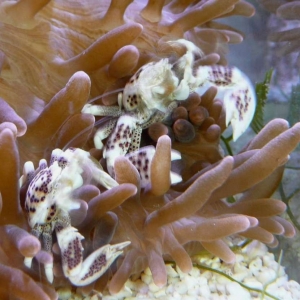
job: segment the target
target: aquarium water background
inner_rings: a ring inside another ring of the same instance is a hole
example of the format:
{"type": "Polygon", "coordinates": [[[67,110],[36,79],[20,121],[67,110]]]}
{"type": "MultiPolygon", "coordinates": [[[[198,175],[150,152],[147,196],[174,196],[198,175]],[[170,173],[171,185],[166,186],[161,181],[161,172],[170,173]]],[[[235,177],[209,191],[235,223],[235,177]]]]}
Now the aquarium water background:
{"type": "MultiPolygon", "coordinates": [[[[234,21],[231,20],[225,24],[231,25],[235,24],[245,35],[245,39],[241,44],[235,45],[230,45],[228,59],[230,64],[238,66],[243,70],[247,70],[247,74],[251,79],[254,84],[262,81],[267,71],[272,69],[273,73],[268,96],[264,112],[264,124],[275,118],[282,118],[288,120],[291,126],[300,120],[300,77],[299,54],[296,47],[294,52],[283,55],[280,51],[286,42],[277,43],[269,41],[268,37],[273,33],[296,28],[300,26],[300,21],[294,20],[285,20],[274,15],[265,10],[256,1],[250,0],[256,9],[256,14],[252,17],[248,19],[243,19],[236,17],[234,21]]],[[[292,153],[286,167],[280,188],[275,194],[274,198],[283,199],[288,206],[289,216],[286,212],[286,217],[292,216],[294,225],[297,229],[297,233],[295,237],[291,239],[286,239],[279,237],[280,245],[275,249],[271,250],[278,259],[281,248],[283,252],[282,265],[285,266],[290,279],[300,282],[300,254],[299,250],[300,199],[299,179],[300,171],[300,146],[292,153]]],[[[239,149],[245,144],[247,140],[252,138],[253,132],[249,131],[243,136],[233,145],[233,149],[239,149]]]]}

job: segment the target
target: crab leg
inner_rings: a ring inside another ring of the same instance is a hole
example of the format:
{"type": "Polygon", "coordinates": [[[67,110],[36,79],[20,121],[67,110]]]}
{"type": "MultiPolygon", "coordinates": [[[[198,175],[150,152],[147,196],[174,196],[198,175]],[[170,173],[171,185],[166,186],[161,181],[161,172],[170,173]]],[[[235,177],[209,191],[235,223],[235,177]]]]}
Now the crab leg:
{"type": "MultiPolygon", "coordinates": [[[[31,234],[39,239],[42,237],[42,249],[46,251],[52,255],[52,248],[51,250],[52,244],[52,231],[51,224],[42,225],[38,224],[37,224],[31,229],[31,234]]],[[[52,283],[54,278],[53,273],[53,262],[45,264],[44,265],[45,273],[47,280],[51,283],[52,283]]],[[[24,260],[24,265],[29,268],[31,268],[33,257],[25,257],[24,260]]]]}
{"type": "Polygon", "coordinates": [[[101,165],[94,159],[89,155],[89,153],[84,151],[80,149],[76,149],[75,152],[75,157],[80,161],[84,161],[86,166],[89,166],[92,172],[91,172],[94,179],[96,180],[101,184],[108,189],[109,189],[118,185],[118,183],[108,174],[103,170],[101,165]]]}
{"type": "Polygon", "coordinates": [[[77,229],[71,226],[63,228],[56,227],[56,233],[59,246],[61,251],[62,261],[62,265],[65,276],[68,277],[74,276],[80,272],[83,259],[83,247],[80,241],[85,238],[79,233],[77,229]]]}
{"type": "Polygon", "coordinates": [[[109,136],[109,135],[112,131],[114,128],[117,121],[117,117],[121,116],[122,111],[121,110],[121,106],[113,106],[97,105],[87,104],[82,108],[82,113],[89,113],[93,115],[100,116],[109,116],[113,117],[113,118],[109,120],[102,126],[98,129],[94,137],[94,142],[97,149],[102,149],[103,145],[102,140],[109,136]]]}
{"type": "MultiPolygon", "coordinates": [[[[49,224],[41,225],[43,226],[42,235],[42,241],[43,249],[52,255],[52,225],[48,223],[49,224]]],[[[53,271],[53,262],[45,264],[44,265],[45,273],[47,280],[51,283],[52,283],[54,278],[53,271]]]]}
{"type": "Polygon", "coordinates": [[[80,272],[75,275],[70,276],[69,279],[71,283],[77,286],[83,286],[88,284],[94,281],[104,274],[116,259],[119,256],[123,253],[122,249],[130,244],[130,241],[125,242],[113,245],[106,245],[102,247],[95,251],[91,254],[83,261],[80,272]]]}
{"type": "Polygon", "coordinates": [[[81,241],[84,237],[78,232],[78,230],[70,225],[70,217],[65,213],[61,211],[58,216],[55,228],[57,239],[61,251],[62,261],[62,266],[64,274],[74,285],[81,286],[86,285],[97,279],[107,270],[117,257],[123,253],[122,249],[131,243],[129,241],[114,245],[106,245],[93,252],[83,262],[83,247],[81,241]]]}
{"type": "Polygon", "coordinates": [[[256,103],[256,95],[251,83],[247,76],[237,68],[233,67],[214,65],[210,66],[202,66],[197,69],[196,76],[195,88],[198,86],[197,92],[201,94],[203,92],[212,85],[218,88],[217,98],[223,98],[226,115],[226,126],[231,122],[233,130],[233,140],[235,141],[249,126],[252,120],[255,111],[256,103]]]}
{"type": "Polygon", "coordinates": [[[109,119],[105,124],[98,128],[94,136],[94,143],[96,148],[98,149],[102,149],[104,146],[102,142],[102,140],[103,140],[109,136],[114,129],[118,120],[117,118],[112,118],[114,119],[109,119]]]}
{"type": "MultiPolygon", "coordinates": [[[[94,159],[93,159],[89,153],[80,149],[69,149],[59,155],[68,162],[65,167],[66,172],[64,174],[64,179],[59,180],[62,186],[68,186],[68,181],[73,183],[72,189],[82,186],[82,178],[81,173],[89,170],[92,177],[96,180],[102,185],[108,189],[109,189],[118,185],[118,183],[102,169],[102,166],[94,159]],[[72,157],[72,163],[70,163],[70,159],[67,157],[72,157]],[[77,164],[74,162],[77,161],[77,164]]],[[[63,165],[63,159],[61,159],[63,165]]],[[[68,204],[72,206],[72,203],[68,204]]]]}
{"type": "Polygon", "coordinates": [[[120,106],[113,106],[97,105],[87,104],[83,107],[82,112],[83,113],[89,113],[98,116],[108,116],[117,117],[121,115],[121,110],[120,106]]]}
{"type": "MultiPolygon", "coordinates": [[[[34,236],[39,239],[41,235],[42,231],[41,229],[40,231],[41,226],[37,224],[34,227],[33,229],[32,227],[31,234],[34,236]]],[[[24,260],[24,265],[29,268],[31,268],[32,264],[33,257],[25,257],[24,260]]]]}
{"type": "Polygon", "coordinates": [[[128,151],[132,143],[135,144],[140,141],[136,141],[133,135],[136,128],[136,118],[129,115],[124,115],[119,118],[115,128],[109,137],[103,152],[103,157],[106,158],[107,164],[107,168],[110,175],[114,177],[114,172],[113,167],[116,157],[120,156],[124,156],[128,151]]]}

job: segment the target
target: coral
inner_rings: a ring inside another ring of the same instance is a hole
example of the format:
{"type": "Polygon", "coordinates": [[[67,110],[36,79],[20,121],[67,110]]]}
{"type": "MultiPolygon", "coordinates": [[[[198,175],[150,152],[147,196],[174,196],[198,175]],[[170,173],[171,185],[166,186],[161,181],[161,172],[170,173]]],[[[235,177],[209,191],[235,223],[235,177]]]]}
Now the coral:
{"type": "MultiPolygon", "coordinates": [[[[53,246],[54,257],[40,250],[40,242],[29,234],[24,211],[24,196],[29,183],[19,188],[20,168],[27,159],[36,163],[42,158],[48,159],[54,148],[78,147],[91,152],[103,165],[102,152],[94,149],[91,138],[102,119],[96,121],[92,115],[81,113],[82,108],[89,100],[112,106],[117,100],[116,93],[123,88],[128,79],[142,64],[175,55],[165,41],[183,38],[190,40],[202,49],[205,55],[196,63],[200,65],[226,64],[227,44],[242,42],[242,34],[237,30],[215,19],[239,15],[248,17],[254,13],[253,7],[245,1],[234,0],[222,1],[213,0],[203,1],[110,1],[41,1],[0,1],[1,28],[0,33],[1,66],[0,93],[0,155],[1,227],[0,256],[1,298],[16,298],[57,299],[56,288],[69,285],[62,274],[58,245],[53,246]],[[53,286],[47,285],[44,276],[39,274],[39,263],[48,264],[53,258],[55,280],[53,286]],[[31,271],[23,266],[23,256],[35,256],[36,260],[31,271]]],[[[193,269],[190,255],[204,249],[226,262],[233,263],[236,255],[222,239],[233,234],[261,241],[271,246],[277,246],[275,235],[294,236],[293,226],[279,216],[286,208],[281,201],[270,198],[280,181],[284,164],[300,140],[299,123],[289,129],[285,120],[273,120],[237,155],[224,157],[220,147],[220,135],[226,128],[222,99],[215,99],[217,89],[211,88],[202,95],[193,94],[173,112],[169,124],[154,123],[143,135],[142,144],[156,144],[156,150],[151,165],[151,184],[144,189],[140,189],[140,179],[137,171],[126,157],[117,158],[115,166],[116,179],[120,185],[108,190],[87,184],[74,192],[74,197],[82,202],[80,208],[70,212],[72,223],[85,237],[85,251],[89,253],[104,244],[131,241],[123,259],[93,285],[77,291],[84,293],[104,289],[110,276],[109,290],[114,293],[120,290],[130,276],[137,277],[149,265],[156,285],[162,286],[166,283],[167,273],[164,260],[172,259],[184,273],[193,269]],[[183,174],[183,182],[174,186],[170,186],[170,170],[183,174]],[[182,152],[182,160],[171,163],[171,147],[182,152]],[[226,197],[236,197],[236,203],[227,202],[226,197]]],[[[181,49],[175,49],[176,56],[182,56],[181,49]]]]}

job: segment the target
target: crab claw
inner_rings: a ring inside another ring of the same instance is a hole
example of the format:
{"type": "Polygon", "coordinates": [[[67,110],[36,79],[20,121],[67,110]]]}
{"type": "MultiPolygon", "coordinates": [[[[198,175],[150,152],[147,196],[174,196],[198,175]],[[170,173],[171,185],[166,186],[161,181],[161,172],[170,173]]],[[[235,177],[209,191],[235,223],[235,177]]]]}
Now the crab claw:
{"type": "Polygon", "coordinates": [[[233,140],[236,141],[246,130],[249,126],[253,118],[256,107],[256,96],[255,91],[248,77],[236,67],[231,67],[216,65],[210,66],[202,66],[197,70],[197,74],[196,76],[200,87],[196,91],[201,94],[210,86],[215,86],[219,89],[216,98],[223,99],[226,116],[226,126],[231,123],[233,131],[233,140]]]}
{"type": "Polygon", "coordinates": [[[238,85],[230,91],[227,91],[224,96],[224,102],[226,114],[226,126],[231,123],[233,131],[233,141],[236,141],[245,131],[250,125],[253,118],[255,112],[256,104],[255,92],[251,85],[244,80],[244,82],[241,81],[239,85],[238,85]]]}
{"type": "MultiPolygon", "coordinates": [[[[137,169],[140,175],[141,183],[141,187],[144,188],[150,183],[151,162],[153,161],[154,156],[156,152],[156,150],[154,146],[145,146],[134,152],[129,152],[131,153],[126,154],[126,156],[130,161],[137,169]]],[[[170,176],[171,184],[175,184],[181,181],[182,177],[176,173],[171,171],[170,172],[170,176]]],[[[180,159],[181,155],[178,151],[171,149],[171,161],[180,159]]]]}
{"type": "Polygon", "coordinates": [[[103,275],[116,259],[119,256],[123,253],[123,249],[131,243],[127,241],[118,244],[112,245],[109,244],[102,247],[95,251],[86,258],[81,265],[81,269],[79,273],[73,276],[69,277],[70,282],[77,286],[84,286],[89,284],[97,279],[103,275]]]}

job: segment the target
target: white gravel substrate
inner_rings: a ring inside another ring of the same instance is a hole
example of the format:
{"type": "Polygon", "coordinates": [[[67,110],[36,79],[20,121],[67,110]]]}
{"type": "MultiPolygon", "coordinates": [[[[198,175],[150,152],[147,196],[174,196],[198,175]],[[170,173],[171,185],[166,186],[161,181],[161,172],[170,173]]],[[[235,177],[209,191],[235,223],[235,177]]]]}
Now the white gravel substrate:
{"type": "Polygon", "coordinates": [[[135,281],[128,280],[123,289],[117,294],[111,296],[107,290],[103,294],[103,300],[126,300],[143,299],[206,300],[210,300],[225,299],[229,300],[266,299],[272,299],[293,300],[300,299],[300,284],[294,281],[289,281],[283,267],[276,262],[272,253],[269,253],[267,247],[261,243],[253,241],[236,255],[236,262],[231,265],[221,263],[218,258],[212,259],[208,257],[196,257],[195,262],[226,274],[233,279],[214,272],[193,267],[192,271],[187,274],[182,273],[178,268],[171,265],[167,265],[168,282],[166,287],[159,288],[153,282],[150,270],[148,268],[141,276],[141,278],[135,281]],[[247,289],[238,283],[240,281],[243,285],[256,290],[247,289]]]}
{"type": "Polygon", "coordinates": [[[279,265],[275,260],[273,254],[268,252],[267,246],[257,241],[253,241],[236,254],[236,262],[232,265],[221,263],[220,259],[202,256],[195,257],[194,262],[198,264],[221,272],[222,274],[200,268],[194,267],[190,273],[186,274],[180,271],[180,269],[170,264],[166,265],[168,278],[167,285],[161,288],[155,285],[152,279],[151,271],[147,269],[142,273],[141,278],[135,281],[128,280],[123,289],[117,294],[111,295],[107,289],[101,294],[95,292],[94,296],[86,297],[72,294],[71,290],[65,289],[58,291],[61,299],[75,300],[79,299],[92,300],[136,300],[140,299],[147,300],[153,299],[170,300],[244,300],[252,299],[263,300],[273,299],[292,300],[300,300],[300,285],[295,281],[289,280],[283,266],[279,265]]]}

